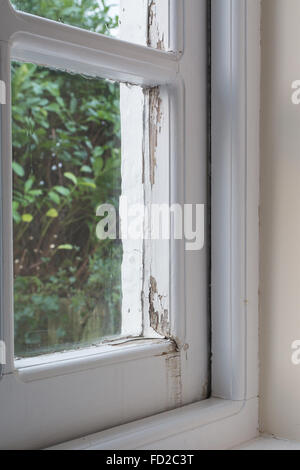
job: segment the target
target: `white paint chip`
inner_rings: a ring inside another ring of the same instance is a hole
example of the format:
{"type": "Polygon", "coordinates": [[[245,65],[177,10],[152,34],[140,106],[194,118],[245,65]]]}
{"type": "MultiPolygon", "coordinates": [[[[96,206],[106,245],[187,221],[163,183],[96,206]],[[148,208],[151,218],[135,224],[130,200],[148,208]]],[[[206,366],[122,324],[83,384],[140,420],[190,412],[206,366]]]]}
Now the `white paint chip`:
{"type": "Polygon", "coordinates": [[[4,81],[2,80],[0,80],[0,104],[6,104],[6,85],[4,81]]]}

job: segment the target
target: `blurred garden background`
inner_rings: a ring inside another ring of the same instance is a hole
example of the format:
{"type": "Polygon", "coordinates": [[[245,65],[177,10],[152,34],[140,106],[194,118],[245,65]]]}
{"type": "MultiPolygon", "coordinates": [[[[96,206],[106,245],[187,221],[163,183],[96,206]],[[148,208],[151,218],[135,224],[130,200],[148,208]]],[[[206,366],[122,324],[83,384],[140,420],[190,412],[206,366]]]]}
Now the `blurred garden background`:
{"type": "MultiPolygon", "coordinates": [[[[50,69],[33,64],[12,62],[13,184],[14,260],[14,291],[15,353],[18,358],[97,343],[102,339],[119,334],[121,327],[121,279],[122,245],[120,240],[98,240],[96,236],[96,226],[100,219],[96,217],[96,208],[103,203],[112,203],[117,209],[121,188],[120,119],[119,100],[120,88],[118,83],[102,80],[50,69]]],[[[105,0],[14,0],[13,4],[18,9],[101,33],[111,34],[118,25],[118,18],[105,0]]]]}

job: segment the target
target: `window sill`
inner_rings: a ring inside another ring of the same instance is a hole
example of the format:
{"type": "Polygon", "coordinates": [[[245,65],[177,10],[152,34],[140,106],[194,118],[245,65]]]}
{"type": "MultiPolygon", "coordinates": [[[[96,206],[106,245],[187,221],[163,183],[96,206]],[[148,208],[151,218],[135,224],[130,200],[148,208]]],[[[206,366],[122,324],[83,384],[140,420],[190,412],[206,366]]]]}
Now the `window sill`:
{"type": "Polygon", "coordinates": [[[212,450],[229,449],[244,442],[254,439],[258,436],[257,421],[258,398],[253,398],[242,402],[212,398],[207,400],[190,405],[117,427],[52,447],[51,450],[135,450],[139,449],[158,450],[212,450]]]}
{"type": "Polygon", "coordinates": [[[165,339],[134,338],[129,340],[122,339],[98,346],[72,351],[56,353],[30,358],[20,359],[15,361],[15,369],[18,376],[23,382],[30,382],[47,378],[64,375],[118,363],[122,363],[153,356],[166,354],[174,352],[175,346],[172,341],[165,339]]]}
{"type": "Polygon", "coordinates": [[[300,443],[298,442],[288,440],[279,438],[274,436],[262,435],[257,438],[253,440],[246,442],[239,446],[233,448],[232,450],[240,450],[238,451],[245,450],[247,451],[251,450],[255,451],[260,450],[277,450],[275,451],[282,450],[300,450],[300,443]]]}

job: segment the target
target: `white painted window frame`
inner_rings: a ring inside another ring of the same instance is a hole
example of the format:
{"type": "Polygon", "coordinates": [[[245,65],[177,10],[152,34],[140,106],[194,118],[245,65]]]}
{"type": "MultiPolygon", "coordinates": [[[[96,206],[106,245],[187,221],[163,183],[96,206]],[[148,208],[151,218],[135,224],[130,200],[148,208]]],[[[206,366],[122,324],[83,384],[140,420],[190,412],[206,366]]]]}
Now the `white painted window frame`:
{"type": "Polygon", "coordinates": [[[170,154],[163,157],[170,159],[170,203],[206,203],[206,0],[192,0],[188,3],[178,0],[169,0],[169,23],[172,27],[167,43],[171,51],[157,50],[93,33],[13,10],[8,0],[0,0],[0,79],[7,84],[6,104],[1,105],[2,217],[2,263],[1,268],[3,328],[7,351],[7,361],[0,384],[1,393],[0,424],[0,448],[41,448],[172,409],[207,398],[208,389],[207,304],[207,249],[188,255],[185,251],[185,240],[171,242],[170,251],[172,262],[169,267],[171,308],[170,317],[172,340],[167,338],[150,338],[122,339],[93,348],[14,361],[13,315],[12,230],[11,204],[12,190],[11,166],[10,59],[30,61],[66,70],[167,90],[171,120],[169,126],[168,141],[171,147],[170,154]],[[182,24],[186,17],[196,27],[186,28],[184,52],[182,24]],[[186,123],[197,126],[197,132],[186,134],[186,123]],[[191,62],[198,72],[190,75],[189,66],[191,62]],[[194,42],[202,45],[194,50],[194,42]],[[192,175],[186,185],[187,175],[192,175]]]}
{"type": "Polygon", "coordinates": [[[212,52],[212,252],[212,398],[168,412],[61,445],[57,449],[214,449],[227,449],[253,438],[258,434],[258,276],[259,240],[258,234],[259,182],[259,125],[260,91],[260,0],[212,0],[211,20],[212,52]]]}
{"type": "MultiPolygon", "coordinates": [[[[157,406],[163,395],[153,397],[155,386],[147,391],[147,384],[141,384],[141,396],[145,407],[131,413],[131,420],[138,419],[138,414],[150,417],[62,445],[60,448],[120,449],[125,448],[171,448],[192,449],[227,448],[254,437],[257,433],[258,413],[257,385],[258,369],[257,343],[258,339],[258,206],[259,106],[260,0],[212,0],[212,248],[212,398],[157,415],[157,406]]],[[[133,81],[142,85],[173,85],[169,88],[176,96],[175,102],[180,103],[183,82],[178,82],[180,65],[184,67],[185,55],[165,53],[102,38],[100,52],[92,33],[81,32],[79,45],[73,29],[56,25],[56,40],[68,41],[68,68],[75,67],[76,71],[88,72],[117,79],[133,81]],[[85,45],[83,50],[90,61],[82,67],[76,60],[78,50],[83,47],[82,40],[85,45]]],[[[14,36],[15,58],[40,61],[48,49],[47,65],[66,67],[66,63],[56,42],[49,48],[49,39],[43,40],[50,28],[48,20],[36,20],[24,14],[17,14],[23,30],[28,30],[29,35],[14,36]],[[41,37],[39,49],[30,38],[33,31],[41,37]]],[[[46,414],[45,429],[39,438],[29,424],[26,430],[28,438],[16,434],[16,441],[24,447],[40,446],[47,442],[63,441],[68,432],[62,423],[51,422],[51,414],[46,414]]],[[[155,348],[160,362],[167,351],[172,361],[172,344],[157,340],[154,344],[128,345],[128,352],[137,360],[127,364],[129,373],[138,372],[141,351],[144,359],[152,360],[155,348]]],[[[11,358],[5,369],[7,377],[4,393],[8,396],[13,391],[17,411],[14,417],[1,410],[1,422],[6,423],[8,435],[15,425],[20,412],[25,422],[26,414],[18,405],[26,383],[26,369],[19,390],[13,390],[12,386],[14,366],[11,358]]],[[[65,372],[70,365],[66,360],[64,364],[50,365],[46,381],[35,382],[40,372],[30,370],[27,376],[28,381],[39,385],[36,407],[38,414],[43,404],[44,385],[52,374],[58,387],[62,387],[61,376],[57,369],[60,365],[65,372]]],[[[1,29],[1,62],[0,79],[9,82],[9,67],[3,68],[3,64],[7,63],[8,45],[5,38],[15,35],[8,21],[1,29]]],[[[74,420],[74,434],[78,433],[76,420],[81,419],[82,435],[97,425],[93,418],[97,410],[88,411],[81,405],[75,417],[74,409],[69,417],[74,420]]],[[[89,359],[81,356],[71,364],[71,373],[76,369],[85,374],[84,383],[96,375],[89,359]]],[[[1,112],[2,152],[6,155],[10,129],[9,120],[1,112]]],[[[128,362],[123,353],[110,351],[106,352],[109,360],[102,368],[102,374],[121,358],[128,362]]],[[[6,230],[11,231],[9,198],[4,198],[2,220],[7,220],[6,230]]],[[[6,245],[8,238],[4,237],[3,241],[5,270],[10,265],[11,245],[6,245]]],[[[12,358],[12,326],[5,321],[4,327],[6,338],[11,338],[8,347],[8,357],[12,358]]],[[[182,288],[171,292],[172,302],[179,296],[177,306],[183,305],[182,288]]],[[[77,395],[71,375],[64,392],[77,395]]],[[[157,361],[155,371],[158,378],[167,372],[164,365],[157,361]]],[[[9,285],[10,272],[4,271],[3,293],[9,285]]],[[[11,295],[4,298],[4,310],[11,311],[11,295]]],[[[10,172],[10,162],[4,158],[3,174],[10,172]]],[[[181,263],[183,254],[182,247],[173,254],[181,263]]],[[[3,180],[6,194],[11,192],[11,182],[3,180]]],[[[183,404],[193,401],[187,390],[183,404]]],[[[183,279],[179,277],[172,286],[181,286],[183,279]]],[[[183,373],[195,374],[195,357],[191,370],[183,373]]],[[[112,416],[110,426],[117,425],[117,418],[112,416]]],[[[104,361],[103,356],[96,355],[95,362],[104,361]]],[[[119,365],[115,372],[121,374],[123,369],[119,365]]],[[[33,390],[28,388],[25,402],[33,390]]],[[[65,417],[66,410],[61,407],[61,414],[65,417]]],[[[181,168],[174,168],[176,177],[181,168]]],[[[175,177],[179,190],[182,185],[175,177]]],[[[177,312],[182,319],[182,308],[177,312]]],[[[177,122],[179,131],[182,124],[177,122]]]]}

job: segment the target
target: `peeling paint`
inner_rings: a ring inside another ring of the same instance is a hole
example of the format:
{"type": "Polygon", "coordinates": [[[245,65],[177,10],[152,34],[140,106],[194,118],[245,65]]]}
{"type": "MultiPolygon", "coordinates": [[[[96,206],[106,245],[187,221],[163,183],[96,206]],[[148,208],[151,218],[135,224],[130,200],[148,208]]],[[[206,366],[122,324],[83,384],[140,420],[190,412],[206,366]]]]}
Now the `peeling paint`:
{"type": "Polygon", "coordinates": [[[167,300],[167,294],[163,295],[158,292],[157,283],[156,279],[152,276],[150,276],[149,289],[148,299],[149,305],[149,313],[150,327],[158,334],[163,337],[172,341],[177,352],[184,351],[186,354],[189,347],[188,343],[183,344],[178,337],[172,335],[171,331],[171,327],[169,319],[169,312],[167,308],[165,308],[164,301],[167,300]]]}
{"type": "MultiPolygon", "coordinates": [[[[149,287],[149,315],[150,325],[157,334],[172,341],[174,350],[171,352],[161,354],[165,356],[166,366],[166,373],[168,397],[168,402],[170,405],[170,409],[176,408],[182,406],[182,389],[181,356],[181,352],[178,340],[171,335],[171,329],[169,319],[169,312],[164,306],[164,299],[168,297],[159,293],[156,279],[152,276],[150,276],[149,287]]],[[[188,345],[185,345],[184,351],[188,349],[188,345]]]]}
{"type": "Polygon", "coordinates": [[[159,294],[157,290],[157,283],[154,277],[152,276],[150,277],[149,298],[149,309],[150,325],[154,330],[157,333],[161,336],[168,338],[170,338],[170,328],[168,310],[164,308],[163,304],[163,300],[164,296],[159,294]]]}
{"type": "Polygon", "coordinates": [[[160,97],[159,91],[159,87],[154,87],[149,90],[149,160],[150,182],[152,187],[155,182],[156,153],[158,142],[158,135],[161,131],[162,127],[162,112],[161,107],[162,101],[160,97]]]}
{"type": "Polygon", "coordinates": [[[165,50],[164,39],[164,33],[160,34],[159,26],[157,20],[157,9],[156,0],[150,0],[148,7],[148,23],[147,42],[147,46],[155,48],[159,50],[165,50]]]}
{"type": "Polygon", "coordinates": [[[145,182],[145,160],[147,153],[146,149],[148,144],[149,120],[149,88],[143,88],[144,99],[143,112],[143,130],[144,128],[142,147],[142,183],[143,185],[145,182]]]}

